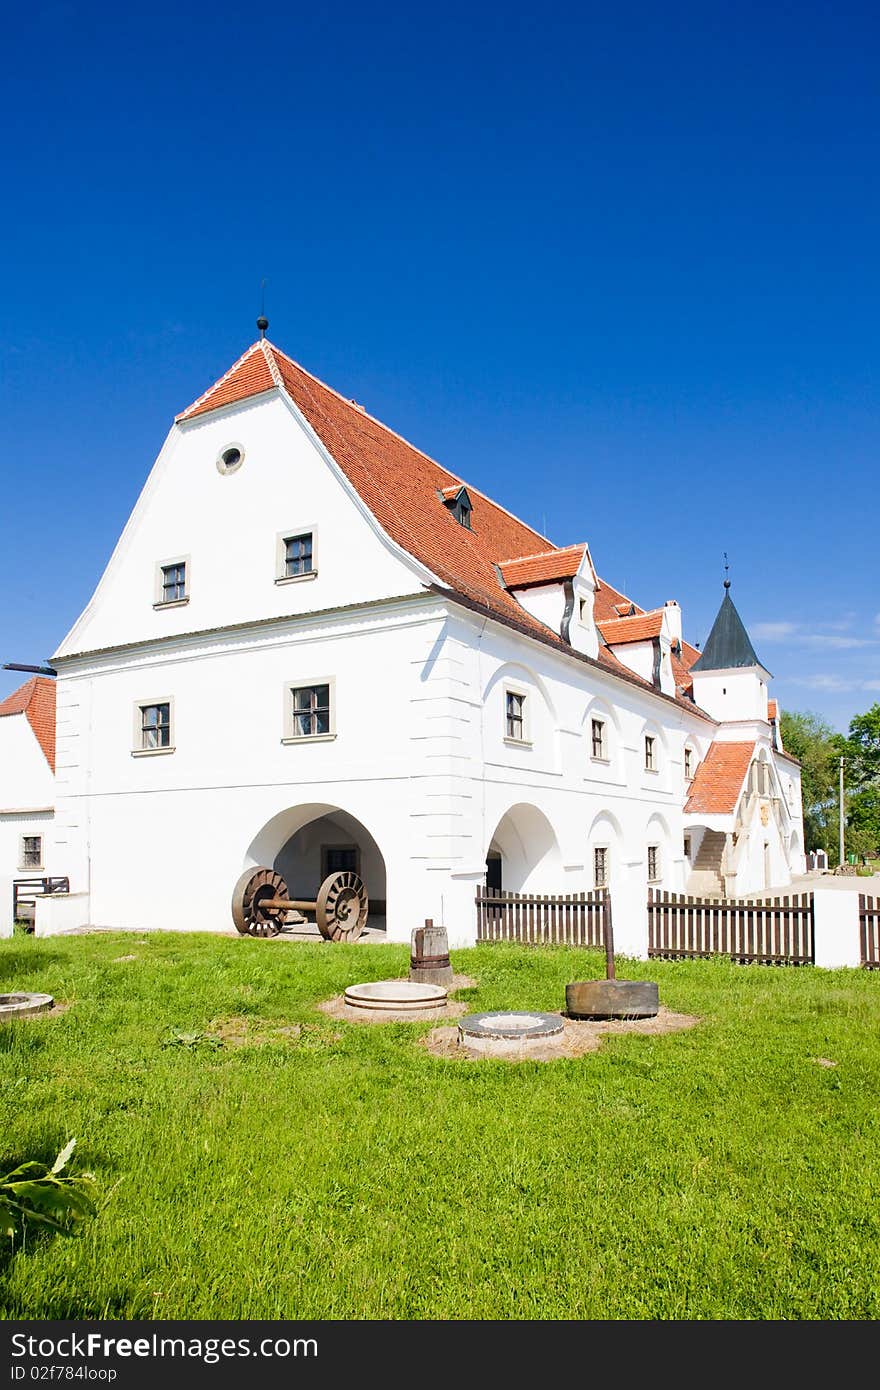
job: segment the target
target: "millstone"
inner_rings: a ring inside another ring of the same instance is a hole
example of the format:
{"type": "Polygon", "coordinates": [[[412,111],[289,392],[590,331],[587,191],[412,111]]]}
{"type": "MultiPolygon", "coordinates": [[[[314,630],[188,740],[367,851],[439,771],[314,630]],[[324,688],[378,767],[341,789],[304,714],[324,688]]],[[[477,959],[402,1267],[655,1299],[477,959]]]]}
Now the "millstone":
{"type": "Polygon", "coordinates": [[[344,1001],[347,1005],[362,1009],[396,1011],[420,1011],[436,1009],[447,1003],[447,989],[434,984],[405,980],[387,980],[361,984],[347,988],[344,995],[344,1001]]]}
{"type": "Polygon", "coordinates": [[[503,1040],[520,1042],[538,1039],[543,1040],[563,1034],[563,1021],[560,1015],[535,1012],[507,1012],[471,1014],[461,1019],[458,1026],[460,1040],[469,1045],[474,1041],[503,1040]]]}
{"type": "Polygon", "coordinates": [[[600,979],[589,981],[569,983],[566,987],[566,1012],[569,1017],[583,1019],[620,1019],[654,1017],[659,1011],[658,984],[650,982],[600,979]]]}
{"type": "Polygon", "coordinates": [[[12,1018],[33,1016],[51,1009],[54,1004],[54,999],[51,995],[40,993],[21,993],[0,994],[0,1021],[12,1018]]]}

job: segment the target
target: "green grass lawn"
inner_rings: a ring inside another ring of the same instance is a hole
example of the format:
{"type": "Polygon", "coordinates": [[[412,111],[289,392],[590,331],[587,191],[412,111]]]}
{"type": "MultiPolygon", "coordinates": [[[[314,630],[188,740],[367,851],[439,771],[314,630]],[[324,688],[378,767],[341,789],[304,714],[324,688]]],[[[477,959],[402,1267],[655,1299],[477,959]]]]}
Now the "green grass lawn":
{"type": "MultiPolygon", "coordinates": [[[[146,939],[104,934],[64,939],[16,938],[0,943],[0,989],[44,989],[71,1006],[60,1016],[0,1027],[0,1173],[26,1157],[50,1160],[70,1136],[78,1137],[76,1167],[94,1171],[102,1203],[78,1237],[36,1236],[13,1254],[0,1253],[0,1311],[8,1318],[734,1318],[877,1318],[880,1314],[880,977],[866,972],[734,966],[726,962],[626,963],[621,975],[658,980],[663,1004],[703,1019],[693,1031],[656,1037],[610,1036],[597,1054],[547,1064],[441,1060],[417,1045],[431,1024],[354,1025],[329,1019],[313,1007],[351,982],[405,974],[406,947],[315,945],[167,934],[146,939]],[[202,1033],[234,1015],[249,1042],[216,1050],[162,1045],[173,1029],[202,1033]],[[297,1036],[277,1031],[293,1023],[308,1024],[297,1036]]],[[[452,956],[480,985],[465,996],[475,1009],[562,1007],[565,981],[603,974],[600,956],[575,950],[489,946],[452,956]]]]}

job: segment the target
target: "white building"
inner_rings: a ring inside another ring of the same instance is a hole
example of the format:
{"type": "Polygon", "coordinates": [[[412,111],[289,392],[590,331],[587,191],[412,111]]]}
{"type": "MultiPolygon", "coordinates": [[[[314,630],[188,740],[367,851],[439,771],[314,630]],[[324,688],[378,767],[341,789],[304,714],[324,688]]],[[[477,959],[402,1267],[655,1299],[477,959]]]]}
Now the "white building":
{"type": "Polygon", "coordinates": [[[55,710],[55,681],[42,676],[34,676],[0,704],[0,903],[4,904],[0,918],[0,936],[12,930],[12,883],[15,878],[37,878],[45,875],[54,810],[55,710]]]}
{"type": "Polygon", "coordinates": [[[680,608],[671,600],[647,612],[596,575],[587,543],[560,549],[260,339],[174,423],[89,605],[57,651],[57,767],[49,870],[71,877],[71,897],[41,903],[38,930],[80,925],[229,930],[231,889],[245,866],[278,867],[295,897],[313,897],[327,871],[356,866],[371,896],[371,922],[401,941],[428,916],[446,924],[453,945],[474,940],[476,884],[565,894],[602,884],[741,893],[785,883],[804,863],[799,768],[782,750],[764,671],[727,595],[703,655],[682,640],[680,608]]]}

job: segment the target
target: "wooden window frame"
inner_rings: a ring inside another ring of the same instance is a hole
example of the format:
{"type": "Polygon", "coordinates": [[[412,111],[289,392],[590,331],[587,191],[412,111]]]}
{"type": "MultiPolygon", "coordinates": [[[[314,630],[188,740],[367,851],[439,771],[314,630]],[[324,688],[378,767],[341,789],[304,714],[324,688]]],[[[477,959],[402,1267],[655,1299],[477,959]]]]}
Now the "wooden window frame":
{"type": "Polygon", "coordinates": [[[654,844],[647,847],[647,877],[649,883],[656,883],[662,881],[661,845],[654,844]],[[652,870],[652,857],[653,859],[653,873],[652,870]]]}
{"type": "Polygon", "coordinates": [[[189,555],[180,555],[175,557],[158,562],[156,566],[154,586],[154,609],[161,610],[180,607],[189,603],[191,587],[191,560],[189,555]],[[183,568],[183,591],[179,596],[168,598],[167,594],[166,575],[168,571],[183,568]]]}
{"type": "Polygon", "coordinates": [[[44,839],[43,834],[32,834],[28,833],[20,835],[19,842],[19,869],[31,871],[43,869],[44,839]],[[35,862],[29,862],[28,854],[34,852],[27,849],[27,844],[29,840],[38,842],[38,857],[35,862]]]}
{"type": "Polygon", "coordinates": [[[361,876],[361,850],[358,844],[322,844],[320,849],[321,863],[321,877],[322,883],[334,870],[330,870],[328,866],[329,855],[334,852],[342,851],[355,854],[355,867],[353,872],[361,876]]]}
{"type": "Polygon", "coordinates": [[[591,731],[590,735],[591,745],[591,759],[595,761],[608,762],[607,731],[607,721],[599,717],[591,716],[591,731]],[[596,751],[596,731],[597,727],[599,731],[599,752],[596,751]]]}
{"type": "Polygon", "coordinates": [[[286,682],[284,688],[284,707],[282,744],[307,744],[329,741],[336,738],[336,695],[335,676],[323,676],[286,682]],[[324,708],[327,712],[327,729],[319,732],[299,733],[297,715],[310,714],[313,721],[324,708]],[[327,706],[313,702],[309,710],[296,708],[296,692],[309,691],[316,695],[323,688],[327,688],[327,706]]]}
{"type": "Polygon", "coordinates": [[[134,703],[134,723],[132,757],[156,757],[174,753],[175,714],[173,697],[163,696],[147,699],[140,699],[134,703]],[[168,740],[165,744],[159,743],[155,746],[148,746],[144,741],[147,729],[154,726],[160,733],[163,728],[167,728],[168,740]],[[145,720],[145,712],[152,709],[159,710],[166,707],[168,711],[167,723],[162,723],[159,719],[155,725],[146,725],[145,720]]]}
{"type": "Polygon", "coordinates": [[[656,753],[657,737],[652,734],[645,734],[643,742],[644,752],[644,770],[650,772],[658,772],[656,753]]]}
{"type": "Polygon", "coordinates": [[[276,547],[275,583],[279,585],[302,583],[316,579],[318,574],[318,527],[313,524],[302,524],[277,533],[276,547]],[[309,539],[311,568],[288,574],[288,546],[295,541],[301,541],[309,539]]]}
{"type": "Polygon", "coordinates": [[[531,746],[529,723],[528,702],[528,692],[513,686],[504,686],[504,742],[517,747],[531,746]],[[512,714],[510,706],[511,699],[519,701],[519,714],[512,714]],[[518,723],[519,725],[519,735],[510,731],[518,723]]]}
{"type": "Polygon", "coordinates": [[[595,889],[607,888],[609,884],[609,863],[610,855],[609,846],[593,846],[593,885],[595,889]],[[601,879],[599,871],[599,856],[602,856],[601,865],[601,879]]]}

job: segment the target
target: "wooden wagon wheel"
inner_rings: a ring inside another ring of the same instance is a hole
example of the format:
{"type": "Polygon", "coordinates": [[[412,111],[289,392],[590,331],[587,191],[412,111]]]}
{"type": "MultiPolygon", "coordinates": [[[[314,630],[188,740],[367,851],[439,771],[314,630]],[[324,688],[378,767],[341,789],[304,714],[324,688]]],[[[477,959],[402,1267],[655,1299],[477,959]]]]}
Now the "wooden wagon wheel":
{"type": "Polygon", "coordinates": [[[232,895],[232,914],[235,925],[239,933],[260,937],[273,936],[280,932],[285,915],[284,911],[274,906],[269,907],[264,904],[288,897],[287,885],[281,875],[269,868],[260,867],[246,870],[238,880],[232,895]]]}
{"type": "Polygon", "coordinates": [[[335,941],[353,941],[360,935],[366,922],[368,913],[368,897],[364,883],[354,871],[339,871],[325,879],[319,890],[316,906],[317,925],[324,939],[335,941]]]}

